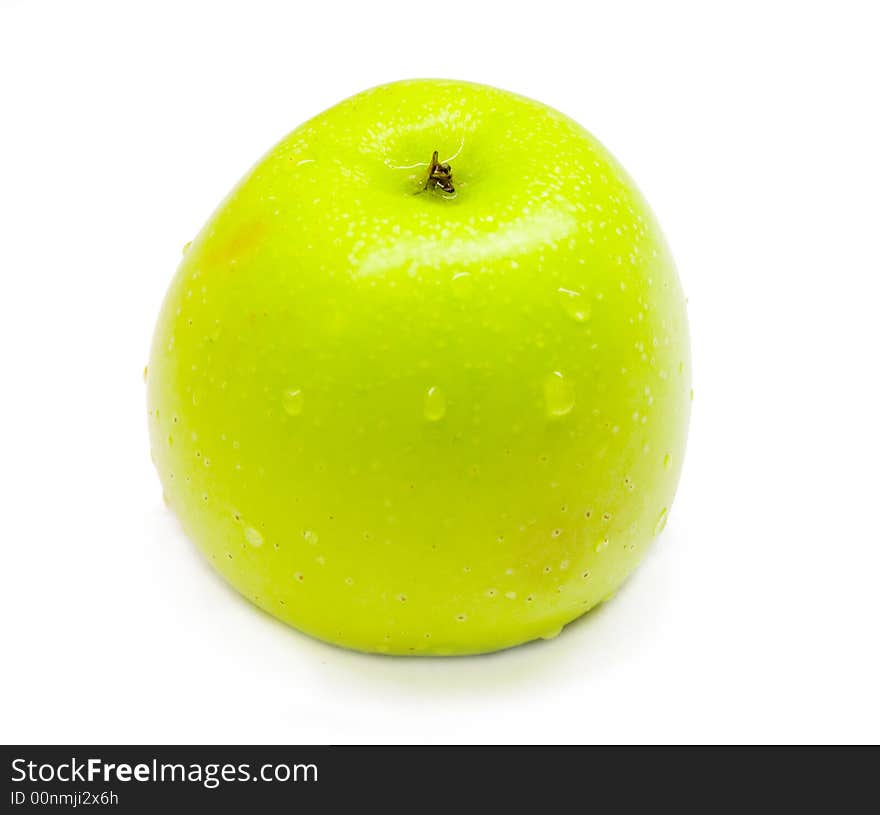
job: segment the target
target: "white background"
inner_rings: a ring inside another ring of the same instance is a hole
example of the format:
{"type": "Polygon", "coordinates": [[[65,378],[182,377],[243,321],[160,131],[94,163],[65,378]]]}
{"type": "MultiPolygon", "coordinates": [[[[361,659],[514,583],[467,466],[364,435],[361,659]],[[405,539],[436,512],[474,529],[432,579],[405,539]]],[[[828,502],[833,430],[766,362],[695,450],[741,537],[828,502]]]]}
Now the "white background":
{"type": "Polygon", "coordinates": [[[880,601],[878,334],[880,283],[880,65],[876,3],[683,3],[287,2],[0,2],[0,347],[2,351],[2,650],[0,739],[12,742],[368,742],[877,741],[880,737],[880,601]],[[613,601],[570,627],[557,639],[478,659],[413,660],[363,656],[312,641],[254,609],[213,576],[165,508],[148,453],[142,373],[159,304],[185,244],[240,175],[283,134],[317,112],[370,85],[417,75],[484,81],[540,99],[578,119],[608,145],[639,183],[666,229],[690,303],[696,396],[685,472],[667,530],[638,572],[613,601]]]}

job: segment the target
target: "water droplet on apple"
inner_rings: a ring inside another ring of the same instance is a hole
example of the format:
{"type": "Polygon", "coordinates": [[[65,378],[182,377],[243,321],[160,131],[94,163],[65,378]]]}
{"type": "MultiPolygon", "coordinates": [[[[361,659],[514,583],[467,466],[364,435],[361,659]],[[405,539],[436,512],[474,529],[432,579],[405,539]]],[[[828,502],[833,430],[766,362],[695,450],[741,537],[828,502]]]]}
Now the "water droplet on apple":
{"type": "Polygon", "coordinates": [[[671,465],[671,459],[670,454],[667,453],[663,458],[663,462],[664,468],[669,469],[671,465]]]}
{"type": "Polygon", "coordinates": [[[608,547],[609,543],[609,539],[606,537],[601,540],[595,545],[595,550],[598,554],[603,551],[608,547]]]}
{"type": "Polygon", "coordinates": [[[589,302],[580,292],[559,287],[558,292],[564,309],[571,318],[578,322],[586,322],[591,317],[591,308],[589,302]]]}
{"type": "Polygon", "coordinates": [[[192,241],[188,241],[183,247],[182,250],[182,254],[185,255],[188,251],[192,245],[192,241]]]}
{"type": "Polygon", "coordinates": [[[458,298],[463,299],[468,299],[472,296],[473,290],[473,279],[470,273],[464,272],[460,272],[453,275],[451,282],[453,294],[458,298]]]}
{"type": "Polygon", "coordinates": [[[319,540],[318,534],[312,530],[305,530],[303,533],[303,537],[306,542],[311,545],[316,545],[319,540]]]}
{"type": "Polygon", "coordinates": [[[429,387],[425,395],[424,402],[424,416],[429,421],[435,422],[440,420],[445,416],[446,410],[446,401],[445,396],[439,388],[435,387],[429,387]]]}
{"type": "Polygon", "coordinates": [[[302,413],[304,406],[304,398],[301,389],[289,389],[284,392],[282,396],[282,401],[285,412],[291,416],[297,416],[302,413]]]}
{"type": "Polygon", "coordinates": [[[571,412],[575,403],[575,396],[573,387],[560,371],[554,371],[545,378],[544,385],[544,393],[547,413],[552,417],[561,417],[571,412]]]}
{"type": "Polygon", "coordinates": [[[666,508],[664,508],[659,515],[654,527],[654,531],[653,533],[655,537],[659,535],[664,529],[666,525],[667,521],[668,513],[666,508]]]}
{"type": "Polygon", "coordinates": [[[562,632],[562,627],[558,627],[545,632],[540,635],[542,639],[546,640],[550,640],[555,638],[562,632]]]}
{"type": "Polygon", "coordinates": [[[244,535],[247,542],[254,547],[260,547],[263,543],[263,536],[258,530],[252,527],[246,527],[244,531],[244,535]]]}

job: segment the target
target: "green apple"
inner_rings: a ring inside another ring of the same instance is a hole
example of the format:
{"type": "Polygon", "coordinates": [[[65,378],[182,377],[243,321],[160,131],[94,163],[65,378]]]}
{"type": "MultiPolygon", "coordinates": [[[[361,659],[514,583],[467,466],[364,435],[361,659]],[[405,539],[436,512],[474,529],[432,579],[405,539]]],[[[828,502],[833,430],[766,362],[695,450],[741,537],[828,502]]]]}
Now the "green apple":
{"type": "Polygon", "coordinates": [[[389,83],[352,97],[294,130],[251,169],[189,245],[161,309],[147,371],[151,450],[169,503],[189,535],[221,575],[248,599],[285,622],[322,640],[369,652],[437,655],[487,652],[558,633],[562,627],[614,593],[664,526],[680,473],[690,411],[690,360],[685,303],[674,265],[655,218],[630,179],[599,142],[575,122],[542,104],[501,90],[455,80],[389,83]]]}

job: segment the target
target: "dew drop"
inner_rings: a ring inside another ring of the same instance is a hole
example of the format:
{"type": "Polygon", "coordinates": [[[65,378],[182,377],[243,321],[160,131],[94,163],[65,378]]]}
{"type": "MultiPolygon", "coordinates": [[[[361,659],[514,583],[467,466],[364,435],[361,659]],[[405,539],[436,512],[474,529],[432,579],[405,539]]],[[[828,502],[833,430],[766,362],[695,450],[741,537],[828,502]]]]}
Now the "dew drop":
{"type": "Polygon", "coordinates": [[[258,530],[252,527],[247,527],[244,531],[244,535],[247,542],[254,547],[260,547],[263,543],[263,536],[258,530]]]}
{"type": "Polygon", "coordinates": [[[559,288],[558,293],[564,309],[569,316],[577,322],[586,322],[591,317],[591,310],[589,302],[580,292],[563,288],[559,288]]]}
{"type": "Polygon", "coordinates": [[[145,383],[147,382],[148,374],[148,366],[144,366],[143,371],[143,382],[145,383]]]}
{"type": "Polygon", "coordinates": [[[663,464],[664,468],[669,469],[671,465],[671,459],[670,454],[667,453],[664,457],[663,460],[663,464]]]}
{"type": "Polygon", "coordinates": [[[574,408],[575,398],[573,386],[566,379],[561,372],[554,371],[545,378],[544,385],[544,392],[547,414],[552,417],[559,417],[567,415],[574,408]]]}
{"type": "Polygon", "coordinates": [[[318,534],[312,530],[305,530],[303,533],[303,537],[306,542],[311,545],[316,545],[319,540],[318,534]]]}
{"type": "Polygon", "coordinates": [[[667,521],[668,513],[665,507],[660,513],[655,524],[654,529],[654,537],[658,536],[664,529],[666,525],[667,521]]]}
{"type": "Polygon", "coordinates": [[[192,245],[192,241],[188,241],[183,247],[182,250],[182,254],[185,255],[188,251],[192,245]]]}
{"type": "Polygon", "coordinates": [[[282,401],[283,407],[286,413],[291,416],[297,416],[302,413],[304,405],[304,398],[301,389],[288,389],[282,395],[282,401]]]}
{"type": "Polygon", "coordinates": [[[473,278],[468,272],[460,272],[453,275],[451,280],[452,290],[455,297],[463,300],[471,298],[473,291],[473,278]]]}
{"type": "Polygon", "coordinates": [[[425,417],[428,421],[435,422],[440,420],[445,416],[446,410],[446,400],[442,391],[438,388],[434,386],[427,389],[425,394],[423,411],[425,417]]]}

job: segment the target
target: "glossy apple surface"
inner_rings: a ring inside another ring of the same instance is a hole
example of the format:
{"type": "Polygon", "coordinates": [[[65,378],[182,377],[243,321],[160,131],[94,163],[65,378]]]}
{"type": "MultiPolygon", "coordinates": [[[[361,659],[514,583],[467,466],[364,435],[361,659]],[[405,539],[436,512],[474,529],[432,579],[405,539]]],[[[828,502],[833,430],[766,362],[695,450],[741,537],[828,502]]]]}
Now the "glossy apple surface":
{"type": "Polygon", "coordinates": [[[577,123],[537,102],[485,86],[449,81],[409,81],[378,87],[342,102],[293,131],[250,171],[206,223],[186,252],[160,311],[148,367],[148,406],[152,453],[168,501],[191,539],[238,591],[271,614],[316,637],[351,648],[393,654],[484,653],[555,633],[618,589],[663,527],[677,485],[689,421],[690,365],[685,302],[671,257],[654,217],[631,180],[603,147],[577,123]],[[430,169],[434,150],[448,177],[430,169]]]}

